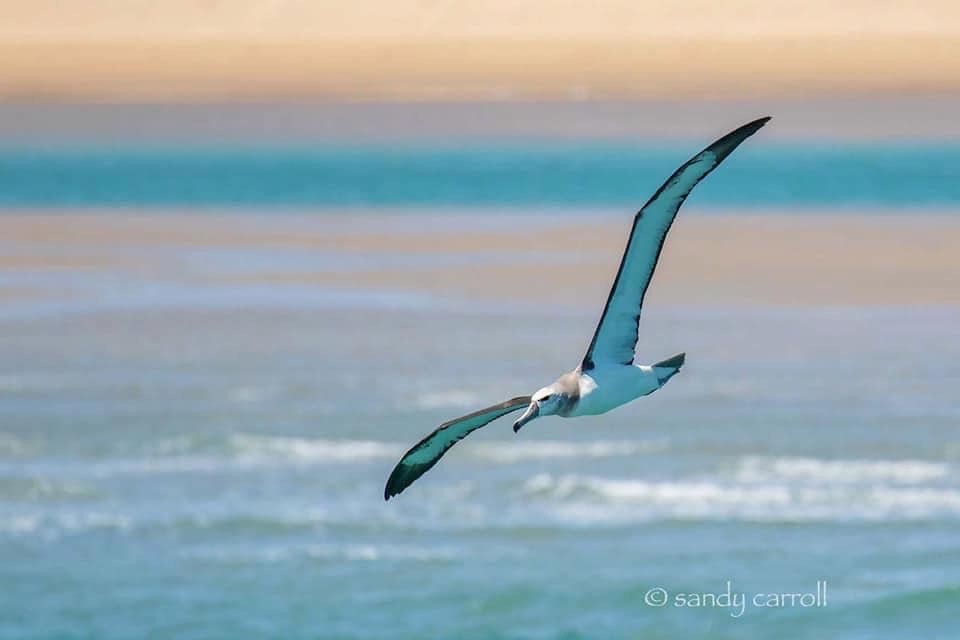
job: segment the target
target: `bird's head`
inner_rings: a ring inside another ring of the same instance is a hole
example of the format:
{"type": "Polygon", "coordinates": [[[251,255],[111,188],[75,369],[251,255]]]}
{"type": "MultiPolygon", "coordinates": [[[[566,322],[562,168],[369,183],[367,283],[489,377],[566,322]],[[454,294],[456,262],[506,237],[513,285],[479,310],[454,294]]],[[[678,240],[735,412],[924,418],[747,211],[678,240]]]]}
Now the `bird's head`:
{"type": "Polygon", "coordinates": [[[560,404],[560,396],[552,385],[541,389],[534,393],[528,407],[522,415],[514,422],[513,429],[516,432],[527,423],[538,417],[552,415],[558,411],[560,404]]]}

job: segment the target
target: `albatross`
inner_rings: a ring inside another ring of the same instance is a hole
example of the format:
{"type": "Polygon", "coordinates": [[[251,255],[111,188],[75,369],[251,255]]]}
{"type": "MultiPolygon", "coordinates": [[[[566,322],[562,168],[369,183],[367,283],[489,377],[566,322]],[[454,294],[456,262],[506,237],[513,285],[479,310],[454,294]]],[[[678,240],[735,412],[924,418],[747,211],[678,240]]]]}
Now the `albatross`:
{"type": "Polygon", "coordinates": [[[524,410],[513,424],[514,433],[536,418],[554,415],[566,418],[602,414],[660,389],[680,370],[685,360],[684,352],[650,365],[634,364],[639,320],[643,301],[659,258],[667,234],[681,206],[694,187],[743,142],[761,128],[770,118],[764,117],[745,124],[711,144],[676,170],[635,215],[626,248],[600,319],[584,356],[576,368],[529,396],[519,396],[444,423],[407,451],[390,474],[384,492],[385,501],[399,494],[435,465],[452,446],[474,431],[507,414],[524,410]]]}

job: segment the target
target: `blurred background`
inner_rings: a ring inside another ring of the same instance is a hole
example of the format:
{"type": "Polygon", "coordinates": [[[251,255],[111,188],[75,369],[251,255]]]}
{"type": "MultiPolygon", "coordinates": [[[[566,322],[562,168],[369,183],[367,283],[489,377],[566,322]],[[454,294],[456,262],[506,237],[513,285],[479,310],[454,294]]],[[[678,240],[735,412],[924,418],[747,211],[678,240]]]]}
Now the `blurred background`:
{"type": "Polygon", "coordinates": [[[39,0],[0,7],[0,638],[770,638],[894,638],[953,638],[960,585],[960,342],[960,9],[955,2],[649,2],[435,1],[369,2],[39,0]],[[652,362],[686,350],[684,371],[659,393],[599,418],[542,420],[515,436],[505,420],[471,436],[404,494],[384,504],[383,483],[401,453],[442,421],[542,386],[578,362],[595,327],[635,211],[678,165],[723,133],[764,114],[774,118],[696,190],[671,232],[640,323],[639,361],[652,362]],[[725,593],[728,581],[749,599],[741,616],[723,606],[675,607],[674,594],[725,593]],[[753,607],[753,594],[814,592],[826,580],[827,606],[753,607]],[[646,594],[655,587],[672,596],[666,607],[651,606],[646,594]]]}

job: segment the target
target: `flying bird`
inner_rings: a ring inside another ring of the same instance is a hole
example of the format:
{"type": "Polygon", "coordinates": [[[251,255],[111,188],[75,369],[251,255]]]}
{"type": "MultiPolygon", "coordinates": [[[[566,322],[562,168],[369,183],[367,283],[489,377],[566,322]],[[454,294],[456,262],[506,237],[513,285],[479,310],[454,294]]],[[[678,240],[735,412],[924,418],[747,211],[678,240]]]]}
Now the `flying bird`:
{"type": "Polygon", "coordinates": [[[388,478],[384,494],[386,500],[400,493],[437,463],[448,449],[472,432],[507,414],[524,410],[512,426],[515,432],[536,418],[552,415],[571,417],[601,414],[658,390],[679,371],[685,360],[683,353],[650,365],[634,364],[638,325],[643,301],[660,255],[663,243],[677,213],[692,189],[744,141],[765,125],[770,118],[764,117],[743,125],[710,145],[675,171],[634,217],[627,245],[602,314],[586,353],[577,367],[529,396],[519,396],[444,423],[405,453],[388,478]]]}

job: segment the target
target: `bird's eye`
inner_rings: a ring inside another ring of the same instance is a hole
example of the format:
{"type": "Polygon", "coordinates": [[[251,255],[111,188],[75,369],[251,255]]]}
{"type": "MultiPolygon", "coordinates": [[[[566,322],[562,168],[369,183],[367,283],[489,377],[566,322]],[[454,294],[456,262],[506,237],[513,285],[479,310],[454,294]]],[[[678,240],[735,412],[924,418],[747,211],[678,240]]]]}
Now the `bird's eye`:
{"type": "Polygon", "coordinates": [[[550,395],[546,396],[545,396],[540,399],[539,402],[544,402],[548,401],[551,397],[550,395]]]}

